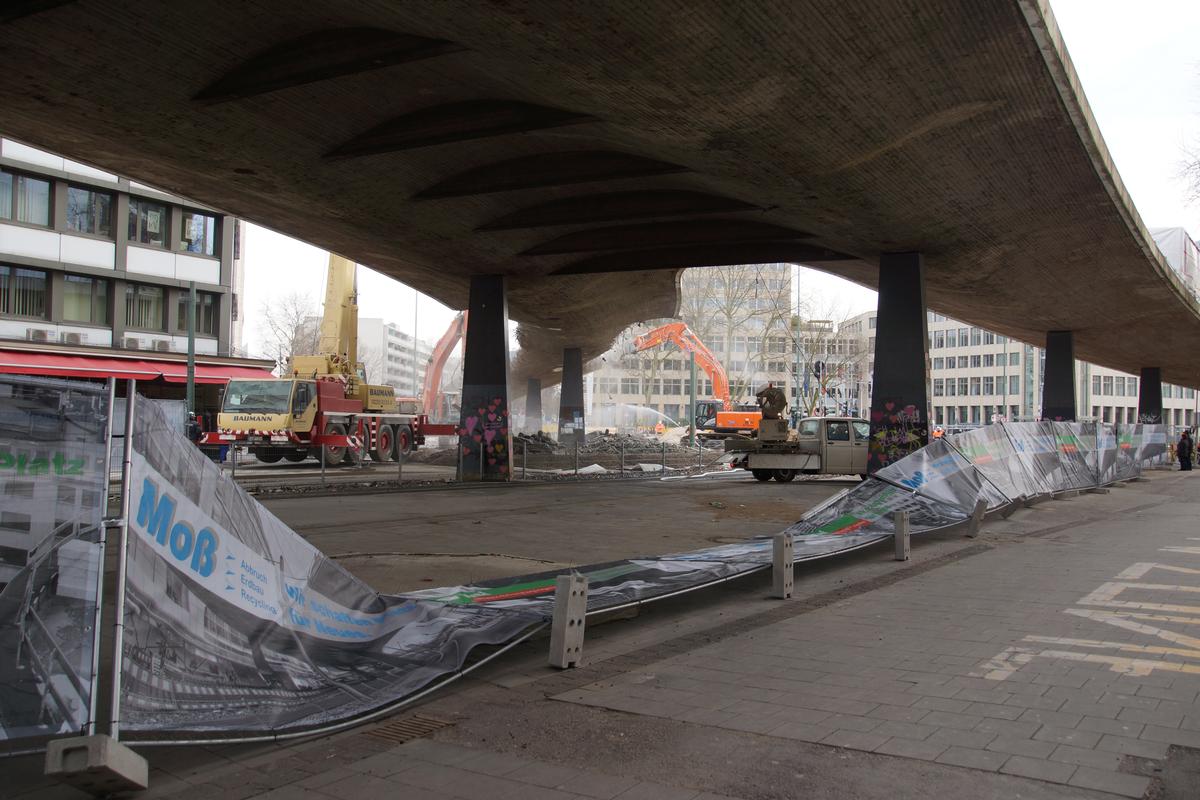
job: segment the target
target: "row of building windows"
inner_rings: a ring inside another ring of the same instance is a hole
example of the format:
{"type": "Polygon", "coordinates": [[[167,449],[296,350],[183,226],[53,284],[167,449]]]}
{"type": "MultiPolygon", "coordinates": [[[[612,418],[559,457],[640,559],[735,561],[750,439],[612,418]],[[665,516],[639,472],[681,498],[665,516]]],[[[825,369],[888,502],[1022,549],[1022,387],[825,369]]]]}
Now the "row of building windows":
{"type": "MultiPolygon", "coordinates": [[[[0,316],[37,320],[49,320],[51,281],[46,271],[0,264],[0,316]]],[[[177,331],[186,331],[189,292],[185,290],[170,290],[165,287],[127,282],[125,290],[125,325],[130,328],[163,332],[168,327],[167,311],[170,294],[174,294],[177,304],[177,331]]],[[[62,321],[98,325],[111,325],[110,281],[104,278],[65,274],[62,286],[62,321]]],[[[216,336],[218,325],[218,295],[207,292],[197,292],[196,330],[199,334],[216,336]]]]}
{"type": "Polygon", "coordinates": [[[1006,343],[1006,337],[978,328],[972,327],[934,331],[930,333],[930,345],[934,349],[1001,344],[1006,343]]]}
{"type": "Polygon", "coordinates": [[[934,424],[943,425],[968,424],[973,425],[991,424],[997,416],[1004,416],[1010,421],[1015,421],[1019,415],[1019,405],[1008,405],[1006,414],[1006,405],[974,405],[970,406],[934,406],[934,424]]]}
{"type": "Polygon", "coordinates": [[[1092,396],[1138,396],[1138,378],[1119,376],[1105,376],[1093,375],[1092,380],[1092,396]]]}
{"type": "MultiPolygon", "coordinates": [[[[988,424],[994,421],[994,415],[1004,415],[1005,405],[976,405],[974,406],[934,406],[935,423],[941,425],[969,424],[973,425],[988,424]]],[[[1136,407],[1092,406],[1092,418],[1103,423],[1134,424],[1137,419],[1137,411],[1136,407]]],[[[1169,424],[1191,427],[1194,423],[1194,413],[1192,409],[1165,409],[1165,421],[1169,424]]],[[[1009,405],[1007,417],[1008,421],[1018,420],[1019,406],[1009,405]]]]}
{"type": "Polygon", "coordinates": [[[1006,376],[962,377],[957,379],[951,378],[945,379],[939,378],[933,379],[933,396],[989,396],[999,394],[1006,394],[1015,395],[1020,393],[1020,377],[1016,375],[1006,376]]]}
{"type": "MultiPolygon", "coordinates": [[[[45,227],[51,226],[53,187],[48,180],[18,173],[0,170],[0,219],[45,227]]],[[[67,189],[65,226],[67,230],[112,239],[114,228],[115,198],[112,193],[70,184],[67,189]]],[[[128,217],[128,236],[130,242],[164,248],[168,245],[168,206],[148,200],[130,197],[128,217]]],[[[215,256],[219,248],[216,217],[196,211],[183,210],[179,247],[180,251],[215,256]]]]}
{"type": "MultiPolygon", "coordinates": [[[[681,379],[644,379],[633,377],[598,376],[593,379],[594,392],[598,395],[641,395],[644,388],[649,394],[682,395],[690,393],[690,381],[681,379]]],[[[708,397],[713,391],[712,381],[697,379],[697,395],[708,397]]]]}
{"type": "MultiPolygon", "coordinates": [[[[756,354],[763,353],[784,355],[794,353],[793,338],[784,336],[734,336],[730,343],[733,353],[743,353],[756,354]]],[[[852,355],[858,353],[858,342],[852,339],[843,339],[802,337],[803,352],[811,356],[815,354],[819,357],[834,355],[852,355]]],[[[718,336],[704,343],[714,353],[726,354],[726,340],[718,336]]]]}
{"type": "Polygon", "coordinates": [[[712,311],[738,313],[749,311],[769,311],[778,310],[781,315],[789,314],[791,308],[790,297],[788,293],[782,293],[775,296],[767,295],[758,295],[746,297],[730,297],[720,296],[705,298],[700,302],[702,307],[712,311]]]}
{"type": "Polygon", "coordinates": [[[1004,353],[994,354],[981,354],[966,356],[936,357],[932,359],[932,370],[943,370],[973,368],[985,368],[1006,365],[1016,367],[1020,365],[1020,352],[1012,352],[1007,354],[1007,359],[1004,353]]]}
{"type": "MultiPolygon", "coordinates": [[[[775,373],[789,373],[795,370],[794,363],[787,361],[756,361],[732,360],[725,365],[728,372],[737,374],[744,371],[748,368],[775,373]]],[[[635,358],[624,358],[620,363],[621,368],[650,372],[655,370],[654,362],[650,360],[639,360],[635,358]]],[[[665,359],[656,367],[660,371],[667,372],[690,371],[690,362],[676,359],[665,359]]]]}

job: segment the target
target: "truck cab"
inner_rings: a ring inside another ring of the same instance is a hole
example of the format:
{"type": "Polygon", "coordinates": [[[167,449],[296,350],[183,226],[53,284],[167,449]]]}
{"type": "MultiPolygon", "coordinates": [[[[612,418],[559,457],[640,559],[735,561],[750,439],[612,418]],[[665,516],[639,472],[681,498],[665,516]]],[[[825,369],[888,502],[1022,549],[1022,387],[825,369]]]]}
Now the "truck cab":
{"type": "Polygon", "coordinates": [[[773,479],[783,482],[789,481],[799,474],[866,475],[870,435],[869,423],[857,417],[836,416],[832,417],[809,417],[801,419],[794,431],[788,432],[779,420],[776,426],[768,426],[764,423],[756,439],[726,441],[726,450],[735,454],[731,464],[734,468],[748,469],[760,481],[773,479]]]}
{"type": "Polygon", "coordinates": [[[836,474],[859,475],[866,473],[870,434],[870,424],[864,420],[851,417],[803,418],[798,425],[796,435],[802,451],[818,455],[819,461],[814,468],[820,474],[836,474]]]}
{"type": "Polygon", "coordinates": [[[312,429],[317,409],[317,381],[280,379],[240,380],[234,379],[227,385],[221,410],[218,416],[218,428],[242,431],[252,430],[269,441],[270,433],[281,434],[287,431],[308,432],[312,429]]]}

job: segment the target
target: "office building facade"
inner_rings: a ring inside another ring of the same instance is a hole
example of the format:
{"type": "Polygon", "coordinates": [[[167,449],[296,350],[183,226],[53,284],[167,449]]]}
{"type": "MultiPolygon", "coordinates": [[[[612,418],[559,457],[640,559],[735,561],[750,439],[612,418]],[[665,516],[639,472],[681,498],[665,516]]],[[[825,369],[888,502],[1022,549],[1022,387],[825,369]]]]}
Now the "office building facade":
{"type": "Polygon", "coordinates": [[[162,396],[182,396],[180,369],[188,349],[187,313],[190,283],[196,287],[195,350],[198,357],[197,381],[214,385],[236,376],[265,375],[271,363],[233,357],[234,269],[239,260],[237,219],[157,189],[0,137],[0,371],[97,379],[113,375],[138,378],[162,396]]]}

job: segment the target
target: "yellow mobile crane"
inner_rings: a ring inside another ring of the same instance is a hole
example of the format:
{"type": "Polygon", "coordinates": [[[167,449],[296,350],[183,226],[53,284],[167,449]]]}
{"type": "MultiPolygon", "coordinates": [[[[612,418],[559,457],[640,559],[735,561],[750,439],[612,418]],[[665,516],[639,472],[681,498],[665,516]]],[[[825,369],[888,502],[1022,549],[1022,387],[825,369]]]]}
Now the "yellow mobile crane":
{"type": "Polygon", "coordinates": [[[352,460],[351,450],[365,449],[375,461],[387,461],[409,451],[423,441],[420,415],[398,414],[398,404],[392,386],[367,384],[363,365],[357,358],[358,313],[355,262],[330,253],[325,301],[317,354],[292,356],[283,377],[265,380],[231,380],[226,389],[216,431],[205,434],[202,444],[246,444],[261,462],[274,463],[284,458],[295,463],[316,455],[323,447],[326,464],[352,460]]]}

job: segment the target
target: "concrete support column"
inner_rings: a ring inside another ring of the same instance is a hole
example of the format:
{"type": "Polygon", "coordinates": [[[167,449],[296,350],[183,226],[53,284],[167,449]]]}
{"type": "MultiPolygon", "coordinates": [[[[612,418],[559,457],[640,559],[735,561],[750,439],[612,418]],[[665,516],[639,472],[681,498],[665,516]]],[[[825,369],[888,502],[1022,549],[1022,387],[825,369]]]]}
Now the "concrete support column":
{"type": "Polygon", "coordinates": [[[1157,367],[1141,367],[1138,400],[1138,422],[1148,424],[1161,424],[1163,420],[1163,407],[1161,369],[1157,367]]]}
{"type": "Polygon", "coordinates": [[[928,340],[923,277],[923,259],[920,253],[882,254],[880,262],[875,360],[870,425],[870,445],[868,472],[873,473],[927,444],[929,430],[926,367],[928,340]]]}
{"type": "Polygon", "coordinates": [[[488,480],[505,481],[511,479],[511,440],[507,385],[508,349],[507,308],[504,277],[486,275],[471,277],[469,296],[469,324],[465,339],[461,413],[459,431],[462,472],[460,479],[469,481],[488,480]]]}
{"type": "Polygon", "coordinates": [[[577,441],[582,445],[586,434],[584,416],[584,393],[582,361],[582,352],[580,348],[564,348],[558,435],[559,443],[568,445],[577,441]]]}
{"type": "Polygon", "coordinates": [[[541,430],[543,416],[542,407],[542,388],[540,378],[528,378],[527,385],[524,428],[527,432],[535,433],[541,430]]]}
{"type": "Polygon", "coordinates": [[[1072,331],[1049,331],[1046,338],[1045,367],[1042,400],[1042,419],[1050,421],[1076,421],[1076,401],[1074,375],[1073,336],[1072,331]]]}

